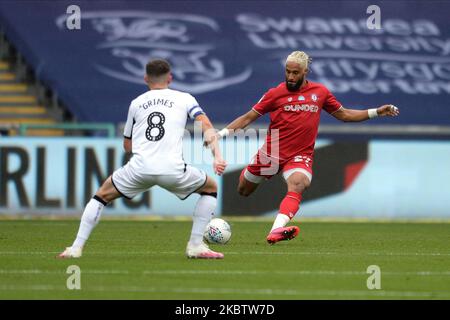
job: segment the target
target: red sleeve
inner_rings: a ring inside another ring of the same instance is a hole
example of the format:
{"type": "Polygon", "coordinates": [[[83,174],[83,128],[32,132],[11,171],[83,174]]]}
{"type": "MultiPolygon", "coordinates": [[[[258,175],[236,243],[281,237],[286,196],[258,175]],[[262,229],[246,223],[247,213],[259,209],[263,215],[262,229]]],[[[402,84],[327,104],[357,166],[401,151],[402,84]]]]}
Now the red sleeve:
{"type": "Polygon", "coordinates": [[[331,114],[335,112],[340,108],[342,107],[342,105],[328,89],[327,92],[327,96],[323,105],[323,109],[329,113],[331,114]]]}
{"type": "Polygon", "coordinates": [[[274,100],[274,89],[270,89],[270,90],[266,92],[258,102],[251,108],[261,115],[263,115],[274,110],[276,106],[275,107],[274,100]]]}

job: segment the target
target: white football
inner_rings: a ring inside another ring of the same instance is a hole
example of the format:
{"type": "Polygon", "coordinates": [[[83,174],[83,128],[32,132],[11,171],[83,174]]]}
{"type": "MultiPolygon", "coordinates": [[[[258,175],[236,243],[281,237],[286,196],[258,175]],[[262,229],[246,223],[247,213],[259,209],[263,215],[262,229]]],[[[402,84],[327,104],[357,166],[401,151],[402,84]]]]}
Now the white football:
{"type": "Polygon", "coordinates": [[[232,234],[230,225],[224,220],[219,218],[213,218],[208,224],[205,230],[204,237],[207,242],[213,244],[226,244],[230,239],[232,234]]]}

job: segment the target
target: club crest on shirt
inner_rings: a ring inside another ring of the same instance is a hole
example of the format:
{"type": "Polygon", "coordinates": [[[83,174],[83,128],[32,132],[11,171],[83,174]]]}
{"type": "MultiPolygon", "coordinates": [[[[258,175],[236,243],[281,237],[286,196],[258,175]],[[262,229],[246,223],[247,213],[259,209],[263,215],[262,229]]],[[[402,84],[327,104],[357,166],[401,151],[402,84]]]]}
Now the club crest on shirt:
{"type": "Polygon", "coordinates": [[[316,102],[318,98],[316,94],[312,94],[311,97],[311,99],[315,102],[316,102]]]}

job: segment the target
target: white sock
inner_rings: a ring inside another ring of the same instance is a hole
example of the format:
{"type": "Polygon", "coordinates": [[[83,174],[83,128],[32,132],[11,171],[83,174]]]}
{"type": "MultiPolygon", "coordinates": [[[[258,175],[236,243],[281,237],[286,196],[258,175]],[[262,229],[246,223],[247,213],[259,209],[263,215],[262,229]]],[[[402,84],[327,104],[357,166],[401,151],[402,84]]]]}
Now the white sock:
{"type": "Polygon", "coordinates": [[[271,231],[272,231],[277,228],[284,227],[290,220],[290,219],[287,215],[279,213],[276,218],[272,227],[271,231]]]}
{"type": "Polygon", "coordinates": [[[193,219],[193,224],[189,244],[194,245],[194,246],[202,243],[205,229],[211,218],[213,214],[217,204],[217,200],[215,197],[207,195],[202,195],[197,202],[196,206],[194,210],[193,219]]]}
{"type": "Polygon", "coordinates": [[[105,204],[94,198],[92,198],[87,204],[84,210],[81,220],[80,225],[76,239],[71,247],[83,247],[85,243],[89,237],[92,231],[98,223],[100,219],[102,211],[105,205],[105,204]]]}

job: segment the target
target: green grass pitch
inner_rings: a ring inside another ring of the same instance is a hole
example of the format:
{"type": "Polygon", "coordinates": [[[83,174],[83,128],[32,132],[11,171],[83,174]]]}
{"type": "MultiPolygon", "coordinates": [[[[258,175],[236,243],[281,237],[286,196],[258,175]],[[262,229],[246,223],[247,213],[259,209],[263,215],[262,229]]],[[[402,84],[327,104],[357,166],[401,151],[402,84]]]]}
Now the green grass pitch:
{"type": "Polygon", "coordinates": [[[81,259],[61,260],[54,257],[66,246],[71,244],[78,228],[79,220],[0,220],[0,299],[127,299],[178,300],[205,299],[212,300],[259,299],[263,300],[338,299],[450,299],[450,243],[448,223],[385,223],[305,222],[297,223],[301,229],[299,237],[270,246],[264,241],[271,222],[234,220],[229,218],[233,233],[230,244],[210,246],[226,254],[224,260],[192,260],[185,257],[184,253],[191,226],[191,221],[164,220],[148,221],[122,221],[104,220],[95,229],[81,259]],[[81,271],[81,290],[69,290],[65,285],[70,275],[65,272],[70,265],[77,265],[81,271]],[[378,265],[381,272],[381,289],[369,290],[367,286],[369,265],[378,265]]]}

